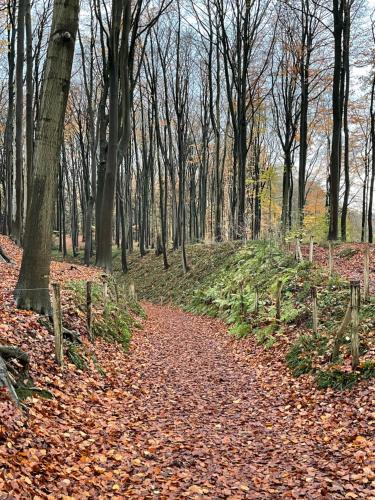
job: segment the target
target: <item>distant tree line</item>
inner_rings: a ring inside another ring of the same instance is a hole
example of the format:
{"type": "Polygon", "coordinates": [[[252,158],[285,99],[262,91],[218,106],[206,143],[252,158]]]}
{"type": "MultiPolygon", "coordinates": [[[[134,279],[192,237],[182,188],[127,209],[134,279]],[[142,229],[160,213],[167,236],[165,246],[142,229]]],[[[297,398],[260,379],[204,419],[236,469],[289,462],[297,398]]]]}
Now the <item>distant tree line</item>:
{"type": "Polygon", "coordinates": [[[277,230],[283,237],[293,230],[303,231],[311,214],[320,218],[330,240],[348,239],[349,208],[361,214],[361,240],[373,241],[373,200],[375,176],[375,109],[374,25],[368,20],[370,13],[365,0],[272,0],[112,0],[111,6],[104,0],[83,0],[79,24],[77,0],[61,4],[61,0],[7,0],[1,5],[0,142],[0,209],[2,230],[25,249],[17,296],[19,305],[43,311],[49,308],[47,292],[36,299],[21,288],[48,288],[51,237],[54,230],[64,257],[71,246],[74,256],[84,244],[84,263],[94,263],[111,273],[113,243],[121,248],[123,272],[127,271],[127,256],[137,246],[142,257],[152,248],[163,257],[164,267],[168,269],[168,251],[181,249],[183,270],[188,271],[187,243],[233,239],[257,239],[277,230]],[[312,192],[320,194],[320,209],[311,210],[312,192]]]}

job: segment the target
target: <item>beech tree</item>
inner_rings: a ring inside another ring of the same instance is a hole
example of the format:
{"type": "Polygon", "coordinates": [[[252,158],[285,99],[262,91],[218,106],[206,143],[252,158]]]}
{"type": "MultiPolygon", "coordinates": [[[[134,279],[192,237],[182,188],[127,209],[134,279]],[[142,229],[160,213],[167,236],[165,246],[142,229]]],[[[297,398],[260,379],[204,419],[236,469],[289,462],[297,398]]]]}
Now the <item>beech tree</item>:
{"type": "Polygon", "coordinates": [[[24,249],[19,279],[14,293],[18,307],[32,310],[42,313],[50,313],[49,283],[53,210],[56,197],[58,173],[58,161],[62,139],[64,119],[69,90],[76,34],[78,27],[79,0],[54,0],[53,15],[44,74],[44,78],[41,96],[40,111],[35,140],[34,174],[32,184],[31,198],[25,226],[24,249]]]}
{"type": "MultiPolygon", "coordinates": [[[[164,269],[169,268],[169,251],[181,252],[181,269],[188,271],[188,243],[267,237],[272,231],[310,233],[317,225],[333,239],[352,237],[352,228],[346,221],[355,218],[354,236],[372,238],[373,209],[372,126],[374,107],[372,94],[373,62],[370,56],[371,41],[359,32],[363,0],[334,0],[329,4],[316,0],[253,0],[180,0],[113,0],[109,6],[104,0],[83,0],[85,15],[80,24],[72,84],[67,97],[68,112],[61,130],[62,143],[53,169],[55,192],[47,204],[53,212],[43,219],[57,237],[53,242],[66,258],[70,251],[87,265],[94,262],[111,273],[113,244],[121,248],[121,268],[126,273],[129,254],[137,250],[142,257],[152,250],[162,256],[164,269]],[[363,102],[365,129],[355,125],[356,97],[363,102]],[[361,81],[352,67],[358,60],[367,76],[361,81]],[[322,203],[312,204],[312,193],[320,193],[322,203]],[[361,147],[367,161],[359,159],[361,147]],[[360,191],[361,203],[355,199],[360,191]]],[[[0,62],[6,70],[0,83],[1,113],[0,144],[0,204],[1,228],[28,252],[38,255],[25,241],[29,210],[48,210],[33,200],[36,178],[41,178],[40,135],[46,80],[48,35],[53,7],[52,1],[8,0],[4,3],[0,26],[6,51],[0,53],[0,62]]]]}

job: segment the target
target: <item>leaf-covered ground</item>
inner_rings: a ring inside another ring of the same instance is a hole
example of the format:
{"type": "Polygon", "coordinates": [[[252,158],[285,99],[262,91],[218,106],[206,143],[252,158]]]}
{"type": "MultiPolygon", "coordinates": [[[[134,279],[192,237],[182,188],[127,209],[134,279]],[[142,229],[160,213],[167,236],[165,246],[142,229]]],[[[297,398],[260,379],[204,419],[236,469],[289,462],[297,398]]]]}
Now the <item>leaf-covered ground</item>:
{"type": "MultiPolygon", "coordinates": [[[[343,243],[333,246],[333,252],[334,259],[333,262],[333,271],[346,280],[359,280],[363,285],[364,259],[364,244],[358,243],[343,243]]],[[[314,262],[323,267],[328,267],[329,254],[327,245],[323,246],[314,245],[314,262]]],[[[375,245],[370,245],[370,266],[369,283],[371,292],[375,294],[375,245]]],[[[304,256],[308,259],[309,249],[308,245],[303,245],[302,250],[304,256]]]]}
{"type": "MultiPolygon", "coordinates": [[[[135,332],[129,353],[125,354],[116,346],[97,340],[93,350],[106,376],[93,369],[85,372],[68,363],[63,371],[53,363],[53,345],[51,335],[39,325],[36,315],[15,311],[9,291],[17,273],[17,266],[0,265],[2,296],[0,311],[0,341],[18,344],[31,354],[33,375],[36,385],[51,390],[57,397],[51,401],[28,399],[29,415],[28,421],[14,410],[4,395],[0,402],[0,498],[45,499],[68,498],[224,498],[228,499],[319,498],[371,498],[375,495],[374,452],[375,411],[374,380],[359,383],[352,391],[337,392],[316,390],[308,375],[294,379],[285,366],[282,348],[265,352],[251,336],[240,342],[227,335],[225,326],[216,320],[194,316],[166,306],[145,305],[148,317],[141,330],[135,332]]],[[[53,264],[55,278],[69,272],[69,279],[95,278],[97,271],[67,264],[53,264]]],[[[0,241],[13,258],[17,253],[11,243],[0,241]]],[[[78,317],[76,327],[84,333],[82,320],[78,317]]]]}

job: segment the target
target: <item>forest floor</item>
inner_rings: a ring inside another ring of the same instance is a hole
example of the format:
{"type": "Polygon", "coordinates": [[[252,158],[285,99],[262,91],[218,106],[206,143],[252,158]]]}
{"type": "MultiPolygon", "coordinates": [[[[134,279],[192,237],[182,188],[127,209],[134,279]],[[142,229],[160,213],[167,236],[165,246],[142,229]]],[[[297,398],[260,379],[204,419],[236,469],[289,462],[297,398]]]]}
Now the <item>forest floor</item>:
{"type": "MultiPolygon", "coordinates": [[[[374,445],[375,416],[374,407],[374,379],[357,385],[350,391],[317,390],[308,375],[295,379],[286,367],[282,348],[265,351],[251,336],[240,342],[226,334],[226,326],[218,320],[195,316],[172,307],[144,304],[147,315],[142,328],[135,331],[128,354],[98,338],[91,347],[102,369],[101,373],[94,369],[83,371],[68,361],[63,371],[53,363],[53,338],[39,323],[36,314],[18,312],[12,303],[11,290],[16,278],[20,254],[8,240],[0,239],[0,243],[16,262],[15,266],[0,264],[0,341],[17,345],[30,352],[32,373],[36,385],[51,390],[56,397],[50,401],[34,398],[27,400],[29,414],[28,419],[12,407],[4,394],[0,399],[0,499],[164,498],[276,499],[281,498],[375,498],[374,445]]],[[[53,279],[97,279],[99,271],[64,263],[53,263],[53,279]]],[[[78,317],[76,328],[84,330],[78,317]]]]}
{"type": "MultiPolygon", "coordinates": [[[[365,245],[362,243],[348,243],[336,244],[333,248],[333,269],[340,277],[349,280],[359,280],[363,286],[364,249],[365,245]]],[[[328,267],[329,258],[327,245],[324,246],[316,245],[314,247],[314,262],[323,267],[328,267]]],[[[375,245],[370,245],[370,265],[369,284],[371,293],[375,293],[375,245]]],[[[309,253],[309,245],[303,245],[302,250],[303,255],[307,260],[309,253]]]]}

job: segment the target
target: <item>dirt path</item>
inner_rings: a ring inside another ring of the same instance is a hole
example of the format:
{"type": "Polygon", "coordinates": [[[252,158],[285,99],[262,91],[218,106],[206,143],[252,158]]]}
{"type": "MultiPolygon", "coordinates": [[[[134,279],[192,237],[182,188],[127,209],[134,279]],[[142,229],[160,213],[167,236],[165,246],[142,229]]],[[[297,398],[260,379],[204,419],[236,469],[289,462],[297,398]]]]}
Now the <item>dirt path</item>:
{"type": "Polygon", "coordinates": [[[148,317],[142,329],[135,332],[130,352],[127,356],[114,347],[97,339],[95,346],[97,357],[107,376],[78,370],[71,364],[62,372],[53,365],[52,344],[42,344],[37,337],[33,342],[39,358],[37,369],[42,370],[42,358],[46,360],[38,385],[49,387],[57,397],[51,402],[36,400],[30,402],[30,416],[28,422],[14,421],[13,429],[0,426],[0,499],[120,499],[129,498],[140,499],[209,498],[213,499],[344,498],[375,499],[374,474],[370,460],[374,458],[374,382],[356,387],[352,392],[337,393],[317,391],[307,377],[292,379],[283,363],[283,355],[277,347],[266,353],[250,338],[243,341],[233,340],[218,321],[196,317],[171,308],[146,305],[148,317]]]}
{"type": "Polygon", "coordinates": [[[156,307],[148,305],[147,310],[149,318],[133,352],[134,360],[138,367],[139,386],[144,393],[126,417],[128,427],[142,457],[138,485],[132,484],[125,490],[129,496],[134,488],[141,497],[152,495],[163,498],[205,496],[212,498],[325,498],[371,498],[370,480],[363,473],[371,443],[363,434],[364,429],[371,430],[365,416],[342,395],[336,396],[322,392],[310,393],[304,383],[291,379],[273,352],[273,367],[267,365],[272,356],[261,359],[251,343],[233,344],[219,323],[189,315],[174,309],[156,307]]]}

